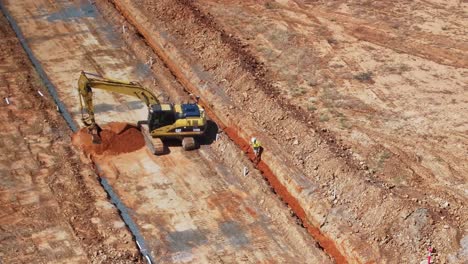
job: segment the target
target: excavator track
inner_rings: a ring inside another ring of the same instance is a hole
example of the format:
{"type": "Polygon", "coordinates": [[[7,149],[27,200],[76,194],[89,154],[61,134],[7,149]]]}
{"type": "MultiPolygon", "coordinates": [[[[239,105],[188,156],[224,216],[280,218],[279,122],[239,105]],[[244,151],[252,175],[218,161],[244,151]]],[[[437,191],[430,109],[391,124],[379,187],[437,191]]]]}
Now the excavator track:
{"type": "Polygon", "coordinates": [[[164,154],[165,150],[164,144],[160,138],[153,138],[150,133],[149,128],[147,124],[139,124],[140,129],[144,137],[146,145],[148,149],[152,154],[156,155],[160,155],[164,154]]]}
{"type": "Polygon", "coordinates": [[[195,139],[192,137],[184,137],[182,140],[182,145],[183,149],[187,151],[196,149],[197,145],[195,139]]]}
{"type": "Polygon", "coordinates": [[[151,144],[153,145],[154,149],[153,154],[157,155],[161,155],[165,153],[165,147],[163,141],[159,138],[154,138],[150,137],[151,144]]]}

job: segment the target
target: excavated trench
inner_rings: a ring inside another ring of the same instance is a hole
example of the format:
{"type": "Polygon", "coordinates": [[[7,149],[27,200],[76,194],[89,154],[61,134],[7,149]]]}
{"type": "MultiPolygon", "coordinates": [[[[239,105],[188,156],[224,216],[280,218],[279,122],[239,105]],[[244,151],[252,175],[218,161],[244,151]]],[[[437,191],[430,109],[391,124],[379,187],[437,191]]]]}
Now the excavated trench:
{"type": "MultiPolygon", "coordinates": [[[[294,212],[294,216],[298,219],[297,223],[304,227],[312,237],[327,254],[337,263],[347,263],[345,256],[338,250],[334,242],[329,238],[320,232],[319,228],[315,227],[307,218],[305,211],[300,204],[296,197],[292,195],[286,186],[282,184],[278,178],[272,171],[268,163],[264,161],[260,161],[255,167],[259,170],[272,189],[275,194],[294,212]]],[[[173,75],[182,86],[187,94],[195,93],[198,91],[186,76],[176,61],[172,60],[161,45],[153,41],[151,34],[148,30],[140,25],[125,7],[118,2],[114,1],[104,1],[111,4],[135,31],[136,38],[145,43],[145,45],[149,46],[157,57],[164,62],[167,67],[173,75]]],[[[238,129],[233,126],[228,126],[217,116],[216,111],[212,108],[210,103],[201,98],[199,102],[205,109],[208,115],[229,138],[247,155],[252,163],[254,162],[254,155],[248,143],[239,133],[238,129]]],[[[109,8],[109,5],[101,3],[97,8],[109,8]]],[[[105,16],[110,11],[106,10],[106,12],[102,12],[105,16]]],[[[134,50],[137,54],[139,50],[134,50]]],[[[132,44],[126,43],[130,46],[132,44]]]]}
{"type": "MultiPolygon", "coordinates": [[[[338,263],[347,263],[346,259],[336,247],[333,241],[321,233],[319,229],[311,224],[307,219],[305,211],[301,206],[298,201],[279,180],[277,176],[272,171],[266,162],[261,161],[255,166],[257,168],[268,182],[273,189],[274,193],[293,211],[295,216],[301,221],[299,222],[318,243],[321,248],[332,258],[338,263]]],[[[224,131],[232,141],[244,151],[248,156],[251,162],[254,163],[255,157],[249,146],[248,142],[238,135],[237,131],[229,127],[224,127],[224,131]]]]}
{"type": "MultiPolygon", "coordinates": [[[[426,250],[429,237],[434,239],[433,225],[428,224],[415,227],[407,212],[424,211],[429,222],[438,219],[431,213],[438,209],[428,205],[421,208],[411,196],[369,173],[366,166],[351,157],[350,152],[328,130],[316,125],[310,112],[303,114],[288,106],[288,100],[274,94],[275,91],[262,86],[262,77],[247,69],[255,64],[245,60],[226,38],[229,34],[218,27],[202,9],[189,1],[177,0],[147,1],[143,4],[124,0],[113,0],[114,8],[119,16],[113,22],[131,28],[124,36],[131,40],[130,47],[136,42],[146,43],[155,53],[145,53],[145,56],[159,57],[188,93],[192,93],[202,96],[200,101],[225,134],[251,158],[249,151],[248,138],[255,135],[264,143],[263,161],[257,168],[269,182],[277,196],[287,204],[324,250],[337,262],[366,263],[392,261],[399,259],[408,261],[426,250]],[[415,235],[407,236],[411,231],[415,235]]],[[[441,230],[450,229],[449,225],[443,226],[440,222],[437,226],[441,230]]]]}
{"type": "MultiPolygon", "coordinates": [[[[284,157],[283,150],[290,151],[294,150],[294,146],[277,146],[275,140],[285,135],[281,129],[266,131],[271,125],[264,122],[277,122],[275,114],[271,120],[257,118],[255,114],[265,115],[264,109],[277,113],[281,112],[280,120],[288,119],[294,110],[275,109],[271,106],[284,106],[276,102],[264,102],[267,107],[262,110],[248,107],[244,103],[237,107],[235,103],[240,95],[246,94],[251,96],[257,92],[238,88],[247,82],[236,81],[232,86],[217,86],[213,89],[205,87],[198,74],[208,79],[208,85],[221,81],[233,82],[232,78],[262,80],[262,76],[250,75],[240,71],[227,78],[221,70],[211,72],[197,69],[207,64],[191,64],[189,59],[181,59],[179,49],[187,46],[172,45],[171,33],[178,36],[177,27],[170,27],[160,30],[152,27],[152,20],[139,13],[142,5],[120,0],[101,0],[94,3],[100,8],[108,8],[102,12],[104,17],[111,12],[118,13],[118,19],[113,18],[113,25],[121,25],[125,35],[125,25],[132,27],[123,39],[139,58],[147,56],[160,59],[170,71],[173,76],[181,85],[181,90],[174,93],[186,93],[203,94],[200,102],[225,135],[252,161],[253,155],[246,139],[255,133],[265,132],[268,146],[264,159],[256,167],[270,186],[273,193],[293,211],[293,216],[298,218],[297,223],[306,229],[326,253],[338,263],[387,261],[398,255],[413,258],[422,248],[410,248],[401,246],[409,240],[403,237],[409,228],[400,230],[402,221],[411,222],[407,219],[418,205],[410,201],[407,196],[399,195],[388,187],[369,177],[364,177],[362,172],[347,163],[348,157],[344,152],[335,152],[343,158],[336,158],[327,151],[340,148],[335,139],[323,135],[322,130],[315,127],[313,121],[303,126],[295,125],[296,121],[301,122],[300,118],[281,123],[299,131],[297,136],[316,147],[311,149],[318,154],[302,163],[302,167],[309,171],[294,168],[297,164],[284,157]],[[253,127],[240,125],[243,119],[262,121],[258,131],[253,127]],[[243,116],[236,115],[235,110],[251,111],[243,116]],[[379,198],[395,195],[395,197],[384,201],[379,198]],[[213,78],[206,76],[214,72],[220,74],[213,78]],[[231,88],[239,89],[234,93],[228,93],[231,88]],[[306,179],[313,174],[317,179],[306,179]],[[336,199],[335,190],[341,199],[336,199]],[[359,192],[367,192],[361,197],[359,192]],[[317,142],[310,139],[318,137],[317,142]],[[260,111],[254,114],[252,109],[260,111]],[[305,130],[308,137],[303,137],[305,130]],[[379,226],[372,229],[375,223],[379,226]],[[164,35],[165,30],[170,34],[164,35]],[[391,230],[398,227],[398,231],[391,230]],[[321,164],[329,161],[327,165],[321,164]],[[272,137],[271,133],[277,133],[272,137]]],[[[142,147],[141,135],[136,128],[122,124],[111,124],[103,133],[104,145],[100,147],[92,146],[84,130],[75,134],[74,141],[89,155],[112,155],[134,151],[142,147]]],[[[70,127],[76,132],[77,128],[39,63],[27,45],[18,27],[1,5],[0,5],[13,27],[24,48],[70,127]]],[[[138,229],[129,216],[125,207],[105,179],[101,177],[101,184],[119,210],[124,221],[132,233],[144,258],[152,260],[138,229]]],[[[205,15],[188,1],[161,1],[162,8],[171,9],[168,4],[180,5],[166,15],[162,15],[163,20],[176,23],[183,23],[185,9],[178,9],[181,5],[201,16],[205,15]]],[[[219,50],[216,40],[211,43],[209,38],[205,44],[214,50],[210,55],[217,59],[219,50]]],[[[198,33],[194,39],[187,38],[185,45],[198,45],[202,39],[198,33]]],[[[259,96],[263,101],[275,97],[263,90],[263,97],[259,96]]],[[[148,10],[160,5],[146,1],[148,10]]],[[[224,58],[219,67],[232,62],[224,58]]],[[[187,18],[188,29],[193,30],[191,20],[187,18]]],[[[427,236],[418,234],[415,239],[424,240],[427,236]]],[[[103,173],[99,166],[95,163],[97,173],[103,173]]],[[[224,41],[227,32],[222,32],[220,38],[224,41]]],[[[418,233],[427,232],[427,229],[419,228],[418,233]]],[[[202,47],[198,49],[202,53],[207,51],[202,47]]],[[[240,60],[234,64],[247,63],[240,60]]],[[[424,242],[414,243],[419,247],[424,242]]],[[[443,226],[442,219],[437,226],[443,226]]],[[[432,215],[427,217],[432,222],[432,215]]]]}
{"type": "MultiPolygon", "coordinates": [[[[54,86],[48,78],[40,63],[33,54],[12,17],[8,15],[7,11],[2,9],[8,17],[29,57],[56,103],[60,112],[72,130],[76,132],[73,138],[73,143],[83,149],[86,154],[91,155],[111,155],[125,153],[134,151],[144,146],[144,141],[140,132],[134,127],[130,125],[121,123],[111,123],[104,127],[100,137],[103,139],[103,144],[97,146],[92,144],[90,135],[83,129],[79,130],[65,106],[60,99],[54,86]]],[[[92,159],[96,172],[101,176],[100,181],[102,186],[105,190],[113,204],[117,207],[123,220],[135,239],[137,245],[144,259],[151,263],[152,259],[149,252],[146,247],[146,244],[136,225],[130,216],[127,209],[105,178],[102,174],[102,170],[99,165],[92,159]]],[[[295,201],[292,195],[288,195],[286,188],[280,184],[266,164],[260,163],[259,168],[275,190],[286,203],[290,205],[293,210],[300,219],[302,213],[293,207],[295,201]]],[[[238,146],[243,147],[244,151],[249,154],[248,145],[242,138],[238,136],[236,131],[225,126],[216,116],[210,107],[206,104],[204,104],[210,115],[226,133],[238,146]]],[[[321,245],[330,254],[329,247],[325,245],[325,240],[322,240],[321,245]]],[[[177,65],[173,65],[170,69],[176,69],[177,65]]],[[[305,219],[300,220],[305,223],[305,219]]],[[[311,232],[311,228],[307,228],[311,232]]],[[[307,227],[309,225],[303,224],[307,227]]]]}

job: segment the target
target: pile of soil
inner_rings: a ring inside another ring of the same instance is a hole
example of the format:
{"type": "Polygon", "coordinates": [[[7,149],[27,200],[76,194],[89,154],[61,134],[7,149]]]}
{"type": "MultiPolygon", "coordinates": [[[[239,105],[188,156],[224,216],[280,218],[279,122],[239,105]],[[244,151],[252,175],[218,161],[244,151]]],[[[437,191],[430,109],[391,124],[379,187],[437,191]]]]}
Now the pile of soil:
{"type": "Polygon", "coordinates": [[[82,149],[87,155],[114,155],[136,151],[146,145],[142,133],[136,126],[127,123],[113,122],[102,127],[102,130],[99,134],[101,138],[101,144],[93,144],[92,137],[88,132],[87,128],[82,128],[72,136],[72,141],[74,145],[82,149]]]}

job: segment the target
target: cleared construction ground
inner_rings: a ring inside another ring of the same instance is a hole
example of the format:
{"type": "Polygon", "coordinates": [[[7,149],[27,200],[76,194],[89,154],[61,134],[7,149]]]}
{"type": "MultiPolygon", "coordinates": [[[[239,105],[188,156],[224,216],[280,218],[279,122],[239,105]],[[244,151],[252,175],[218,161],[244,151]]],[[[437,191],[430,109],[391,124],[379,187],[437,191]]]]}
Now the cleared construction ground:
{"type": "MultiPolygon", "coordinates": [[[[136,224],[153,261],[166,263],[183,262],[285,262],[292,259],[325,263],[332,261],[291,215],[290,211],[271,191],[267,184],[228,138],[221,135],[218,141],[192,152],[185,152],[178,146],[171,147],[169,155],[155,157],[144,148],[140,133],[119,123],[114,123],[112,128],[118,135],[105,151],[94,149],[83,132],[73,135],[73,143],[83,150],[82,163],[75,158],[75,168],[85,167],[90,161],[97,166],[127,208],[130,216],[136,224]],[[247,176],[242,175],[244,166],[249,167],[251,173],[247,176]]],[[[81,121],[76,84],[79,71],[83,69],[126,80],[139,80],[170,101],[187,100],[188,96],[170,73],[157,58],[152,59],[154,64],[150,67],[136,57],[135,53],[127,47],[113,27],[104,20],[93,5],[85,2],[56,3],[31,1],[24,1],[4,4],[19,26],[29,46],[77,124],[81,121]]],[[[119,247],[136,252],[137,246],[121,220],[117,223],[78,212],[68,214],[62,223],[43,208],[36,208],[38,221],[46,222],[49,218],[56,219],[58,227],[50,230],[41,225],[32,230],[46,237],[23,241],[30,234],[14,234],[15,229],[22,230],[21,222],[33,222],[20,215],[9,215],[1,229],[9,228],[11,239],[25,242],[11,245],[6,238],[1,244],[12,249],[2,252],[2,259],[9,262],[23,262],[24,249],[35,248],[30,254],[31,258],[44,255],[44,262],[132,262],[139,259],[139,253],[132,260],[119,247]],[[79,250],[87,245],[78,238],[71,219],[85,219],[89,225],[81,228],[92,230],[93,225],[111,225],[113,235],[105,234],[109,241],[82,234],[83,241],[110,246],[115,251],[98,251],[105,259],[94,259],[93,251],[79,250]],[[55,236],[64,249],[53,246],[55,236]],[[118,230],[122,231],[129,242],[121,239],[118,230]]],[[[95,96],[97,120],[101,124],[126,121],[133,124],[146,117],[146,110],[143,104],[130,98],[96,92],[95,96]]],[[[43,175],[44,185],[56,178],[66,186],[78,184],[80,178],[73,174],[66,178],[54,170],[51,176],[43,175]]],[[[64,197],[84,191],[78,186],[71,190],[51,189],[50,204],[61,203],[64,197]]],[[[4,106],[5,111],[18,105],[32,105],[20,100],[22,95],[6,94],[13,104],[4,106]]],[[[93,206],[100,201],[96,198],[82,199],[74,197],[73,201],[81,206],[93,206]]],[[[38,115],[36,121],[29,119],[33,128],[39,129],[48,118],[38,115]]],[[[65,123],[61,122],[64,147],[71,148],[65,123]]],[[[50,98],[42,98],[33,87],[32,101],[53,103],[50,98]]],[[[27,151],[23,156],[5,157],[26,164],[31,156],[27,151]]],[[[34,136],[40,139],[61,136],[55,131],[49,131],[34,136]]],[[[5,203],[5,213],[17,206],[23,211],[28,210],[27,206],[5,203]]],[[[23,173],[6,170],[5,177],[11,181],[23,173]]],[[[16,64],[10,59],[13,68],[5,69],[20,79],[21,71],[15,71],[16,64]]],[[[21,49],[17,40],[11,40],[15,52],[5,51],[12,56],[21,49]]],[[[117,218],[117,211],[106,199],[101,188],[102,197],[117,218]]],[[[47,93],[38,76],[35,80],[43,93],[47,93]]],[[[95,176],[86,175],[95,185],[100,186],[95,176]]],[[[56,153],[56,157],[66,161],[69,155],[56,153]]],[[[18,190],[5,185],[4,190],[14,193],[18,190]]],[[[34,149],[32,157],[45,155],[34,149]]],[[[55,208],[55,213],[61,216],[63,208],[55,208]]],[[[45,197],[34,201],[40,204],[47,201],[45,197]]],[[[43,184],[31,182],[32,187],[39,188],[43,184]]],[[[13,92],[19,88],[6,82],[13,92]]],[[[15,147],[6,141],[5,146],[15,147]]],[[[31,112],[25,112],[25,116],[31,116],[31,112]]],[[[55,107],[51,108],[56,117],[55,107]]]]}
{"type": "Polygon", "coordinates": [[[132,236],[97,180],[97,176],[87,162],[82,162],[77,151],[71,145],[69,129],[61,116],[57,111],[52,99],[43,85],[42,81],[32,66],[6,19],[0,16],[0,86],[2,101],[0,114],[3,126],[0,135],[0,210],[0,262],[5,263],[87,263],[92,262],[127,263],[140,260],[140,255],[133,241],[132,236]]]}
{"type": "Polygon", "coordinates": [[[205,142],[198,151],[185,152],[176,143],[166,156],[153,156],[144,148],[139,131],[121,122],[134,123],[146,117],[146,108],[141,102],[122,96],[95,92],[97,121],[118,135],[107,150],[95,150],[85,133],[74,134],[72,149],[65,123],[59,120],[51,99],[37,94],[41,81],[34,73],[11,29],[3,20],[2,72],[1,93],[13,103],[2,103],[4,124],[16,124],[2,131],[3,148],[8,155],[2,159],[2,206],[4,213],[1,222],[0,258],[8,263],[38,258],[46,262],[134,262],[149,258],[156,262],[249,263],[419,263],[427,260],[428,248],[434,248],[431,258],[438,263],[463,263],[468,261],[467,190],[468,160],[467,84],[466,4],[454,0],[442,5],[436,1],[424,1],[358,4],[353,1],[335,1],[329,4],[312,1],[243,1],[111,0],[58,2],[22,0],[2,2],[5,9],[17,23],[27,43],[76,123],[80,121],[76,81],[82,69],[118,79],[139,81],[158,95],[162,101],[181,102],[189,100],[189,93],[196,94],[218,128],[218,140],[205,142]],[[140,236],[139,247],[133,240],[135,230],[129,230],[105,195],[89,163],[106,179],[126,208],[140,236]],[[261,162],[254,169],[248,141],[251,136],[259,138],[265,147],[261,162]],[[49,153],[51,163],[44,162],[42,152],[49,153]],[[10,142],[26,149],[12,148],[10,142]],[[42,143],[38,149],[32,139],[42,143]],[[50,225],[30,224],[43,221],[50,225]],[[30,168],[21,164],[37,164],[30,168]]]}

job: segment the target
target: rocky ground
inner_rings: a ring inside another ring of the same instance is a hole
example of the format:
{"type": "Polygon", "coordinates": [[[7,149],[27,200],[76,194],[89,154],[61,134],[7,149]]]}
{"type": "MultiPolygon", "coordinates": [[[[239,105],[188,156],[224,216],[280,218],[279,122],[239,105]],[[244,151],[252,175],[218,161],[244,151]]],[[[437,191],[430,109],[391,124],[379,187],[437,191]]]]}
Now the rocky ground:
{"type": "Polygon", "coordinates": [[[294,184],[309,191],[300,190],[296,195],[309,220],[336,243],[339,250],[350,262],[378,261],[382,262],[409,261],[424,259],[429,246],[435,247],[438,261],[455,263],[466,260],[466,128],[467,124],[463,112],[466,107],[466,51],[463,13],[467,5],[456,1],[443,5],[434,1],[417,1],[407,5],[402,2],[387,4],[357,4],[352,1],[338,1],[331,3],[311,1],[121,1],[112,1],[140,32],[161,57],[167,56],[166,61],[188,90],[196,90],[227,127],[226,131],[235,130],[245,139],[256,134],[267,144],[264,160],[284,184],[294,184]],[[296,180],[295,173],[303,174],[296,180]]]}

